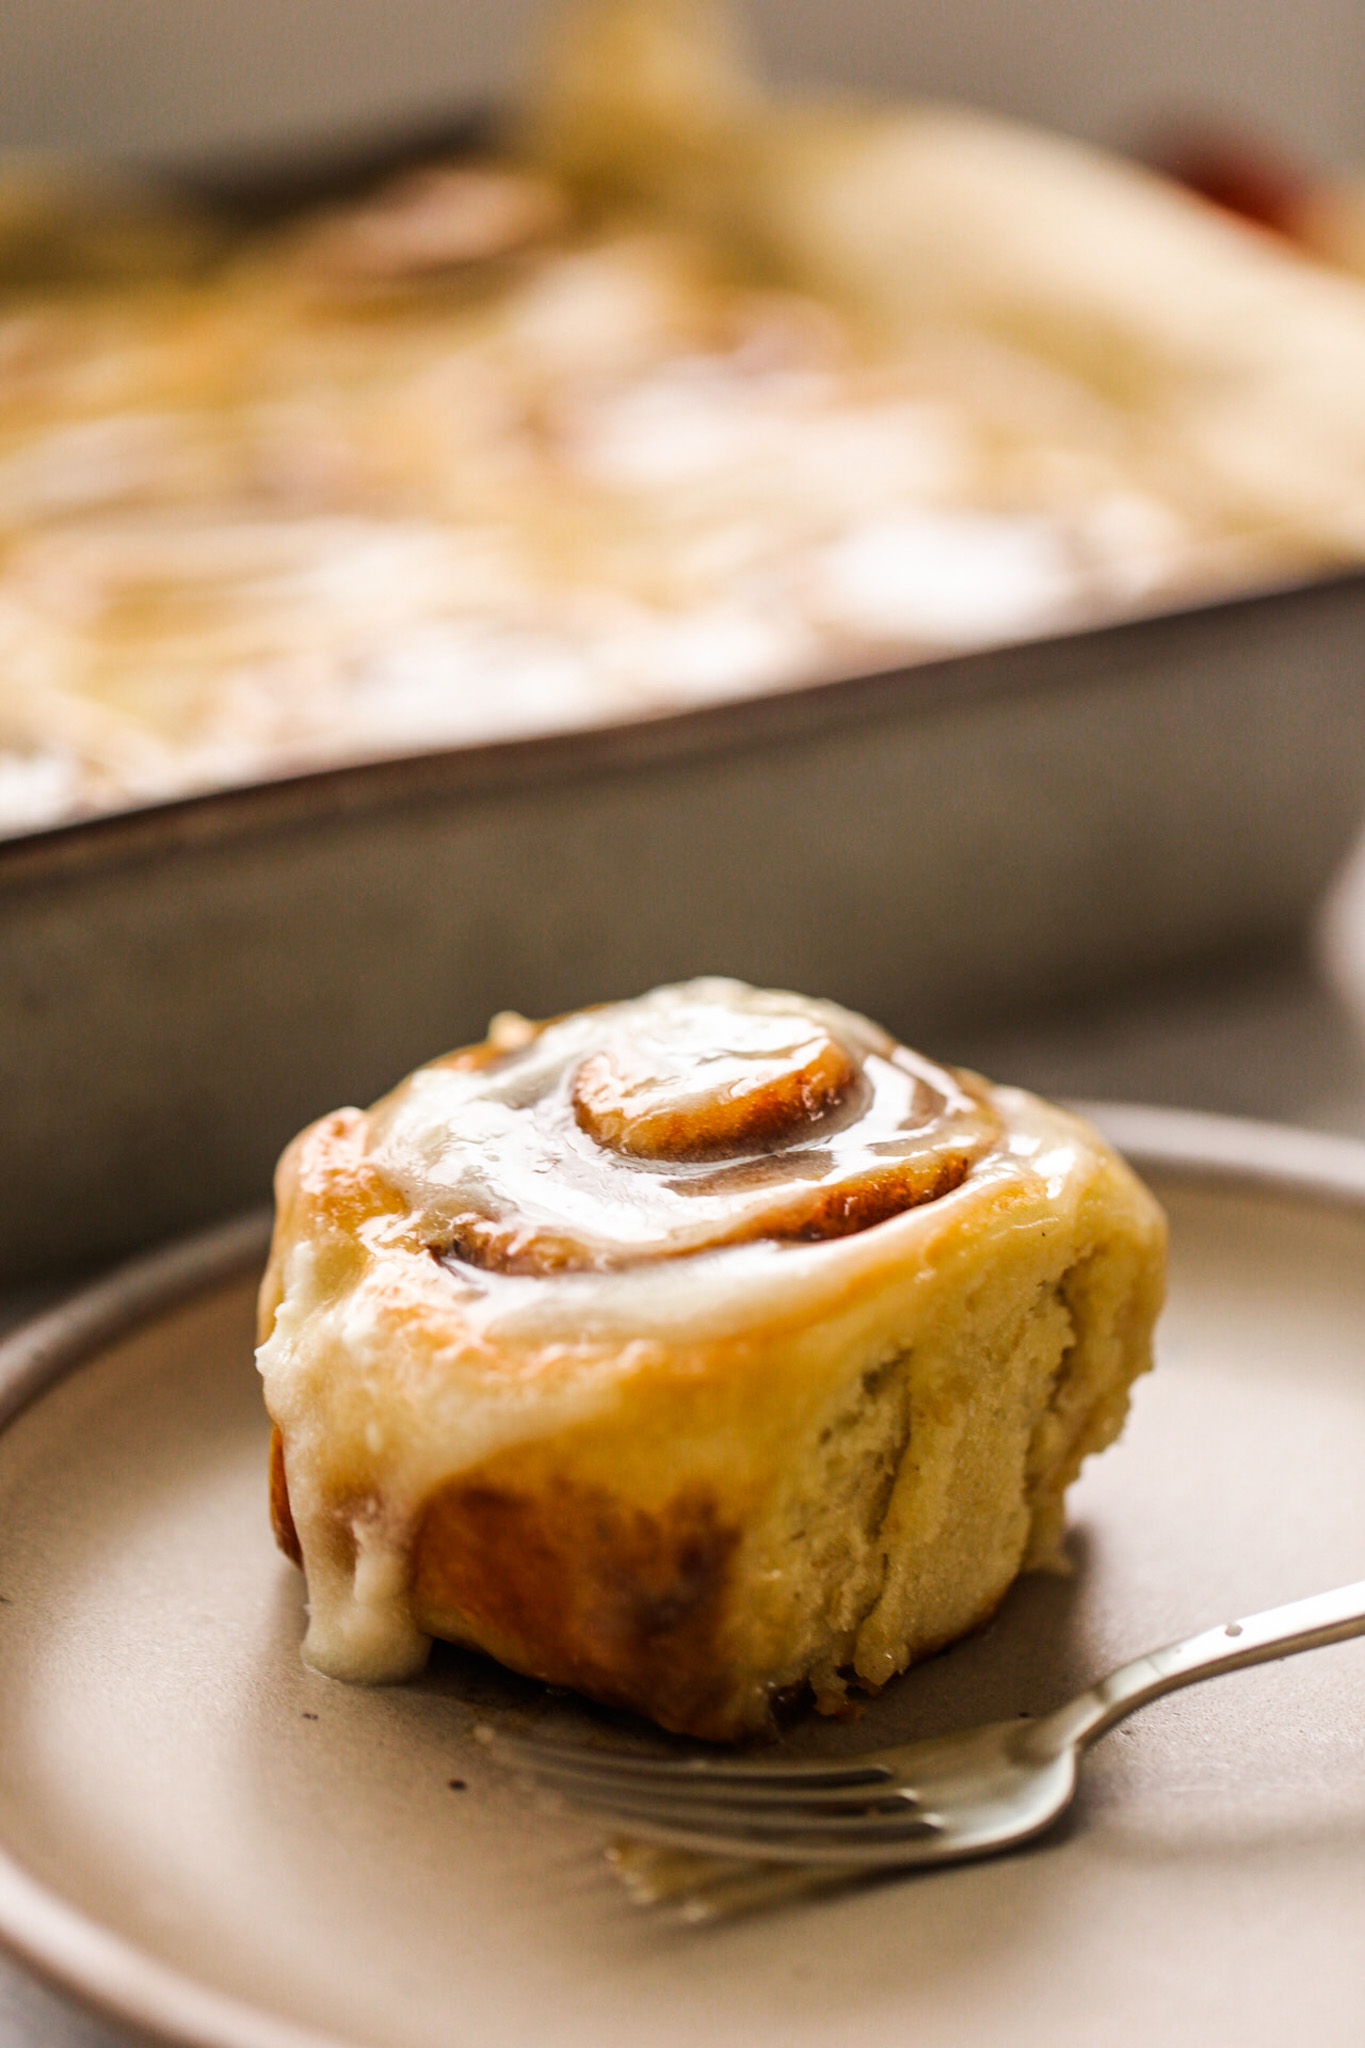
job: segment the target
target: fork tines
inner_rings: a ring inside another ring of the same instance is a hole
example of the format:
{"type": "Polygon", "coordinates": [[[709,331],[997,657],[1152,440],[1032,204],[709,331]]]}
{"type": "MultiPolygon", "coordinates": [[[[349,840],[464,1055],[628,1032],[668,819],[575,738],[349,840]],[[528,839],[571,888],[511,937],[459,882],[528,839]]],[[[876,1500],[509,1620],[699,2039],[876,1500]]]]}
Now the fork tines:
{"type": "Polygon", "coordinates": [[[544,1789],[561,1792],[579,1804],[610,1814],[639,1834],[722,1857],[794,1864],[847,1865],[908,1848],[941,1831],[939,1817],[924,1810],[914,1790],[897,1783],[889,1767],[865,1758],[853,1763],[769,1766],[733,1761],[655,1759],[615,1752],[510,1740],[498,1742],[510,1762],[544,1789]]]}
{"type": "Polygon", "coordinates": [[[587,1747],[583,1745],[510,1737],[499,1734],[495,1739],[496,1751],[547,1781],[554,1776],[592,1777],[616,1783],[639,1777],[652,1784],[750,1786],[787,1795],[792,1788],[842,1790],[885,1784],[895,1775],[888,1765],[863,1757],[845,1764],[817,1763],[766,1764],[728,1758],[694,1757],[680,1758],[587,1747]]]}
{"type": "Polygon", "coordinates": [[[641,1908],[666,1910],[693,1924],[728,1919],[846,1887],[865,1876],[860,1868],[763,1862],[706,1854],[651,1841],[623,1837],[611,1842],[606,1856],[632,1903],[641,1908]]]}

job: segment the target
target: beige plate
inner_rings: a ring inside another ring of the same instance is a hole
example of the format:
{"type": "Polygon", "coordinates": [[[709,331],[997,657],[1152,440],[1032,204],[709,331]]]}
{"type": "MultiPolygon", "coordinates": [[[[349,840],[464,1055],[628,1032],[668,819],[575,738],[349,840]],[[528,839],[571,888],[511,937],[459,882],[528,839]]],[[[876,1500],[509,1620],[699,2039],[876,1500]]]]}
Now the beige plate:
{"type": "MultiPolygon", "coordinates": [[[[262,1227],[252,1220],[129,1270],[0,1350],[0,1397],[16,1415],[0,1437],[0,1931],[24,1957],[90,2001],[177,2040],[255,2048],[321,2043],[749,2048],[1101,2044],[1355,2044],[1365,2037],[1365,1641],[1238,1676],[1155,1706],[1096,1750],[1074,1820],[1032,1852],[875,1887],[766,1918],[691,1930],[630,1907],[601,1858],[602,1830],[585,1817],[548,1811],[494,1769],[470,1733],[479,1717],[582,1727],[593,1713],[449,1653],[416,1685],[353,1691],[300,1666],[301,1584],[272,1549],[264,1516],[264,1428],[250,1356],[251,1283],[262,1227]]],[[[1160,1358],[1121,1447],[1095,1465],[1073,1496],[1075,1576],[1026,1581],[989,1631],[893,1685],[856,1726],[803,1722],[789,1746],[829,1752],[1054,1702],[1121,1657],[1220,1618],[1361,1577],[1365,1561],[1365,1146],[1218,1120],[1128,1110],[1103,1113],[1110,1129],[1145,1164],[1173,1213],[1173,1287],[1160,1358]]]]}

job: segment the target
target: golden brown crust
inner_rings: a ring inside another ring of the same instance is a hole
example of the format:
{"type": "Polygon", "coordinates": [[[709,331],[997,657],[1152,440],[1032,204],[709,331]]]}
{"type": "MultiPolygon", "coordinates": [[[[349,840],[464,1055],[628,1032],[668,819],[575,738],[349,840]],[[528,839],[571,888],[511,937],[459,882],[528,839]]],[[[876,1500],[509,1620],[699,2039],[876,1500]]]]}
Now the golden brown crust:
{"type": "Polygon", "coordinates": [[[327,1115],[295,1136],[282,1155],[274,1175],[276,1216],[271,1251],[258,1300],[257,1343],[268,1340],[284,1290],[283,1255],[288,1246],[325,1237],[341,1243],[354,1243],[361,1227],[377,1215],[403,1213],[403,1200],[366,1156],[366,1117],[359,1109],[345,1108],[327,1115]]]}
{"type": "MultiPolygon", "coordinates": [[[[721,1639],[730,1564],[740,1533],[724,1523],[714,1496],[697,1485],[683,1489],[658,1512],[626,1507],[603,1488],[557,1479],[536,1492],[520,1488],[515,1479],[496,1470],[466,1475],[437,1490],[421,1517],[411,1553],[413,1611],[426,1632],[454,1640],[472,1638],[510,1667],[550,1683],[577,1688],[607,1703],[652,1715],[666,1727],[720,1740],[735,1733],[721,1639]]],[[[300,1568],[304,1561],[290,1506],[281,1431],[272,1429],[269,1459],[270,1513],[277,1545],[300,1568]]]]}
{"type": "Polygon", "coordinates": [[[646,1712],[670,1729],[723,1738],[736,1732],[727,1711],[730,1684],[721,1639],[730,1567],[740,1533],[726,1524],[713,1494],[698,1486],[684,1487],[656,1512],[629,1506],[601,1488],[558,1477],[527,1492],[494,1471],[465,1474],[436,1491],[421,1519],[414,1546],[413,1608],[420,1625],[430,1633],[475,1640],[513,1668],[547,1681],[573,1687],[610,1704],[646,1712]]]}
{"type": "Polygon", "coordinates": [[[349,1234],[376,1213],[402,1213],[403,1200],[366,1155],[366,1118],[363,1112],[347,1107],[319,1120],[291,1144],[281,1162],[276,1203],[285,1214],[293,1203],[325,1209],[333,1231],[349,1234]]]}
{"type": "Polygon", "coordinates": [[[272,1528],[278,1547],[293,1563],[302,1568],[304,1560],[289,1501],[283,1437],[278,1426],[272,1426],[269,1451],[269,1503],[272,1528]]]}

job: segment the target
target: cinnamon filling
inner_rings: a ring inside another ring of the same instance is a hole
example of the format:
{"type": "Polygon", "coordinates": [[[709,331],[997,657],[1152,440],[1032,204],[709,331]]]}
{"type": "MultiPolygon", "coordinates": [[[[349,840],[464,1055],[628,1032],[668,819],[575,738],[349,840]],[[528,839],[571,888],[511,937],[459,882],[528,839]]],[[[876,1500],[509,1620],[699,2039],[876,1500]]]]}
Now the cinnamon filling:
{"type": "Polygon", "coordinates": [[[605,1271],[757,1240],[804,1242],[845,1237],[954,1190],[999,1136],[998,1119],[969,1078],[921,1058],[843,1011],[709,981],[551,1022],[484,1067],[461,1057],[414,1076],[420,1100],[398,1108],[381,1146],[402,1147],[409,1175],[415,1148],[423,1161],[422,1207],[434,1226],[430,1249],[444,1265],[520,1275],[605,1271]]]}
{"type": "Polygon", "coordinates": [[[846,1048],[799,1016],[748,1015],[707,1005],[644,1035],[621,1032],[577,1065],[570,1092],[577,1123],[601,1145],[636,1157],[687,1161],[766,1149],[787,1143],[839,1103],[856,1082],[856,1068],[846,1048]],[[704,1036],[713,1021],[724,1034],[717,1040],[704,1036]]]}

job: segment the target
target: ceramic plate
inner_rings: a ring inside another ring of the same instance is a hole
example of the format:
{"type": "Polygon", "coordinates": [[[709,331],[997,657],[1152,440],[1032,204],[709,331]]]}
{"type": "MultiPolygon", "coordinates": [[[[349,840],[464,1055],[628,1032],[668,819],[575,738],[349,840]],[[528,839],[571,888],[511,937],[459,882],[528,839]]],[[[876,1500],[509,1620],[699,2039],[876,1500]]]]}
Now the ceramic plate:
{"type": "MultiPolygon", "coordinates": [[[[10,1340],[0,1357],[8,1420],[0,1442],[0,1929],[16,1951],[87,2000],[171,2039],[239,2048],[436,2048],[602,2048],[753,2048],[1102,2044],[1356,2042],[1365,2036],[1365,1640],[1225,1679],[1153,1706],[1096,1748],[1073,1817],[1033,1850],[710,1927],[690,1928],[629,1904],[601,1855],[605,1830],[588,1817],[548,1810],[494,1766],[472,1732],[481,1719],[583,1726],[593,1713],[447,1651],[416,1684],[373,1692],[331,1684],[301,1666],[302,1584],[272,1548],[264,1511],[265,1429],[251,1357],[251,1309],[264,1226],[253,1220],[136,1266],[10,1340]]],[[[801,1722],[790,1746],[831,1754],[979,1718],[1047,1708],[1124,1657],[1206,1624],[1363,1576],[1365,1554],[1365,1146],[1260,1127],[1144,1111],[1108,1111],[1104,1120],[1151,1176],[1173,1217],[1173,1287],[1155,1375],[1140,1385],[1127,1434],[1073,1492],[1072,1575],[1023,1581],[988,1631],[906,1676],[852,1725],[801,1722]]]]}

